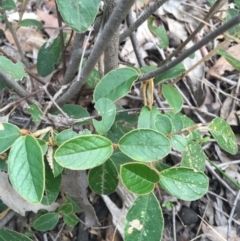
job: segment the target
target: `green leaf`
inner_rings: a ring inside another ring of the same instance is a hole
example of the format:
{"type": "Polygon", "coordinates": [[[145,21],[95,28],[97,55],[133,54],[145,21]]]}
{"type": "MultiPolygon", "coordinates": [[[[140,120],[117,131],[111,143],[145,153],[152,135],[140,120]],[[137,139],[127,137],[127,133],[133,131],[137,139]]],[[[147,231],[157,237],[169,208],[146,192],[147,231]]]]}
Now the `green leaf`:
{"type": "Polygon", "coordinates": [[[71,214],[73,211],[73,205],[71,203],[67,203],[65,204],[64,204],[60,207],[58,211],[59,211],[60,214],[65,215],[71,214]]]}
{"type": "Polygon", "coordinates": [[[155,18],[151,16],[150,18],[149,16],[148,23],[148,27],[151,32],[158,38],[160,39],[160,42],[159,47],[165,49],[169,46],[169,41],[168,36],[163,27],[161,26],[157,27],[153,25],[153,22],[155,18]]]}
{"type": "Polygon", "coordinates": [[[159,162],[156,162],[156,167],[155,165],[156,170],[158,170],[160,172],[166,169],[170,168],[171,167],[161,161],[157,161],[159,162]]]}
{"type": "Polygon", "coordinates": [[[14,0],[2,0],[2,6],[5,11],[11,10],[16,8],[16,4],[15,4],[14,0]]]}
{"type": "Polygon", "coordinates": [[[141,73],[144,74],[148,73],[157,69],[157,66],[151,65],[150,66],[146,65],[141,68],[140,69],[141,73]]]}
{"type": "Polygon", "coordinates": [[[59,194],[60,189],[61,185],[61,175],[60,175],[55,178],[50,167],[49,164],[45,164],[45,177],[46,175],[45,184],[45,193],[42,199],[41,204],[49,206],[50,205],[55,201],[59,194]]]}
{"type": "Polygon", "coordinates": [[[36,140],[31,136],[25,136],[23,137],[19,137],[14,143],[10,151],[8,161],[8,171],[10,180],[13,186],[22,197],[28,201],[33,203],[37,203],[41,202],[43,194],[45,184],[44,171],[44,164],[42,151],[40,146],[36,140]]]}
{"type": "Polygon", "coordinates": [[[185,68],[183,64],[181,63],[179,63],[179,64],[167,71],[161,74],[156,77],[155,76],[154,83],[155,85],[160,82],[163,81],[171,79],[173,79],[179,76],[183,73],[184,73],[186,69],[185,68]]]}
{"type": "Polygon", "coordinates": [[[170,147],[170,140],[160,133],[156,131],[148,129],[138,129],[130,132],[125,135],[120,139],[119,144],[119,149],[124,153],[133,159],[138,161],[149,162],[156,161],[163,158],[170,153],[171,148],[170,147]]]}
{"type": "Polygon", "coordinates": [[[26,72],[25,74],[24,67],[23,63],[18,61],[17,63],[13,63],[12,61],[7,58],[3,56],[0,56],[0,68],[3,72],[11,77],[14,81],[21,80],[25,77],[26,77],[28,76],[26,72]]]}
{"type": "Polygon", "coordinates": [[[95,193],[100,194],[108,195],[116,190],[118,183],[118,173],[116,168],[112,161],[109,159],[101,165],[91,169],[89,172],[88,177],[88,182],[90,187],[95,193]]]}
{"type": "Polygon", "coordinates": [[[47,142],[41,139],[36,139],[41,148],[43,155],[43,157],[46,153],[48,149],[48,147],[47,142]]]}
{"type": "Polygon", "coordinates": [[[33,104],[32,104],[28,110],[29,114],[30,113],[33,120],[33,122],[37,123],[40,122],[41,118],[43,115],[42,111],[41,111],[37,105],[33,104]]]}
{"type": "Polygon", "coordinates": [[[175,113],[177,113],[181,111],[183,103],[183,100],[181,95],[173,86],[164,84],[162,86],[163,97],[164,96],[170,106],[173,108],[175,113]]]}
{"type": "Polygon", "coordinates": [[[95,88],[95,85],[99,83],[100,81],[100,75],[99,71],[95,70],[97,69],[92,69],[92,70],[89,75],[86,82],[87,82],[87,83],[90,89],[91,88],[95,88]]]}
{"type": "Polygon", "coordinates": [[[132,192],[139,195],[147,194],[151,192],[154,188],[154,184],[158,182],[159,180],[159,175],[155,170],[151,168],[147,165],[142,163],[129,163],[122,166],[121,165],[120,173],[122,181],[126,188],[132,192]]]}
{"type": "Polygon", "coordinates": [[[37,230],[44,232],[53,229],[55,227],[59,220],[59,215],[56,213],[46,213],[48,214],[44,214],[37,218],[35,222],[33,223],[33,227],[37,230]]]}
{"type": "Polygon", "coordinates": [[[64,215],[63,218],[64,222],[70,227],[74,227],[79,221],[79,219],[74,213],[70,213],[72,214],[64,215]]]}
{"type": "Polygon", "coordinates": [[[234,0],[235,3],[238,9],[240,9],[240,0],[234,0]]]}
{"type": "Polygon", "coordinates": [[[171,168],[164,170],[160,173],[160,180],[159,182],[162,187],[163,188],[169,193],[173,196],[186,201],[191,201],[196,200],[200,198],[207,192],[208,188],[208,179],[205,174],[192,169],[181,167],[177,168],[171,168]]]}
{"type": "MultiPolygon", "coordinates": [[[[62,109],[70,118],[78,119],[83,118],[90,117],[90,116],[86,109],[78,105],[71,104],[67,104],[63,106],[62,109]]],[[[81,121],[76,124],[78,125],[82,125],[87,123],[90,121],[81,121]]],[[[58,111],[55,112],[56,114],[60,114],[60,112],[58,111]]]]}
{"type": "Polygon", "coordinates": [[[225,58],[236,70],[240,71],[240,61],[235,58],[227,52],[225,50],[219,49],[217,52],[217,53],[225,58]]]}
{"type": "Polygon", "coordinates": [[[216,1],[217,0],[208,0],[209,3],[212,7],[216,1]]]}
{"type": "Polygon", "coordinates": [[[206,157],[201,146],[198,144],[194,142],[190,143],[185,149],[182,154],[181,166],[183,167],[187,167],[200,171],[204,172],[205,168],[205,163],[206,157]]]}
{"type": "MultiPolygon", "coordinates": [[[[185,128],[193,126],[196,124],[195,122],[185,115],[182,115],[180,116],[183,124],[183,127],[181,128],[185,128]]],[[[198,140],[201,139],[201,132],[198,130],[194,130],[193,132],[192,130],[188,138],[189,143],[193,142],[192,141],[192,139],[198,140]]]]}
{"type": "Polygon", "coordinates": [[[30,239],[26,236],[22,234],[15,232],[15,231],[4,228],[3,228],[1,229],[0,230],[0,241],[31,241],[31,239],[30,239]]]}
{"type": "Polygon", "coordinates": [[[71,0],[67,5],[65,0],[58,0],[56,1],[57,3],[58,9],[65,23],[71,27],[74,30],[78,32],[84,32],[91,26],[94,21],[99,9],[100,4],[100,0],[80,0],[82,1],[75,0],[71,0]]]}
{"type": "Polygon", "coordinates": [[[95,108],[98,112],[99,115],[102,116],[102,120],[100,121],[93,119],[93,124],[98,134],[99,134],[103,135],[107,133],[111,127],[113,125],[116,114],[116,108],[114,102],[110,100],[105,98],[100,98],[95,104],[95,108]]]}
{"type": "Polygon", "coordinates": [[[112,155],[113,149],[111,141],[104,137],[99,136],[95,135],[86,135],[82,136],[76,137],[65,142],[56,150],[55,154],[55,158],[58,163],[62,166],[69,169],[76,170],[84,170],[92,168],[99,165],[103,163],[112,155]]]}
{"type": "Polygon", "coordinates": [[[11,90],[11,87],[6,84],[1,78],[0,81],[0,91],[2,91],[2,90],[10,88],[11,90]]]}
{"type": "Polygon", "coordinates": [[[3,153],[11,147],[15,140],[20,137],[20,131],[18,127],[12,124],[6,123],[0,123],[0,153],[3,153]]]}
{"type": "Polygon", "coordinates": [[[172,129],[173,128],[172,123],[168,116],[160,114],[159,114],[155,116],[155,124],[156,130],[157,130],[161,133],[165,135],[167,135],[167,134],[171,133],[172,129]]]}
{"type": "Polygon", "coordinates": [[[38,29],[40,30],[44,28],[43,27],[42,23],[34,19],[25,19],[20,22],[20,26],[25,27],[34,26],[38,29]]]}
{"type": "Polygon", "coordinates": [[[74,137],[78,136],[78,134],[70,129],[67,129],[63,131],[58,134],[54,140],[55,143],[59,146],[61,145],[66,141],[74,137]]]}
{"type": "Polygon", "coordinates": [[[156,107],[152,107],[152,110],[151,110],[146,106],[144,106],[141,111],[139,115],[138,124],[138,128],[143,128],[156,129],[155,124],[155,118],[159,113],[158,109],[156,107]]]}
{"type": "MultiPolygon", "coordinates": [[[[238,15],[239,14],[239,10],[238,10],[234,8],[228,8],[227,13],[227,15],[224,21],[225,22],[227,22],[238,15]]],[[[228,32],[230,35],[234,35],[235,33],[239,33],[240,29],[240,25],[238,24],[228,30],[228,32]]]]}
{"type": "Polygon", "coordinates": [[[164,225],[164,221],[162,211],[159,202],[153,193],[147,195],[139,196],[135,201],[130,209],[127,214],[126,219],[124,230],[124,240],[127,241],[147,241],[145,240],[157,241],[161,240],[164,225]]]}
{"type": "Polygon", "coordinates": [[[138,77],[138,73],[135,69],[125,67],[127,68],[119,68],[111,71],[102,78],[102,79],[97,85],[94,91],[94,100],[96,103],[99,99],[104,97],[109,99],[113,101],[115,101],[126,95],[130,90],[133,83],[138,77]]]}
{"type": "Polygon", "coordinates": [[[172,132],[170,133],[174,133],[182,129],[183,129],[183,122],[181,118],[181,115],[177,114],[179,113],[174,114],[173,112],[167,112],[165,115],[169,118],[172,124],[172,132]]]}
{"type": "Polygon", "coordinates": [[[186,138],[183,137],[179,135],[173,135],[170,140],[173,148],[178,151],[182,152],[184,150],[188,143],[187,142],[186,138]]]}
{"type": "Polygon", "coordinates": [[[222,119],[217,117],[218,118],[213,119],[211,123],[209,124],[208,128],[214,138],[222,149],[233,155],[237,154],[238,148],[236,137],[233,132],[231,128],[227,122],[222,119]]]}
{"type": "Polygon", "coordinates": [[[43,77],[45,77],[53,72],[53,71],[58,64],[59,64],[61,55],[61,48],[60,37],[57,37],[50,46],[47,46],[47,43],[44,43],[41,47],[38,53],[37,62],[37,70],[39,75],[43,77]]]}
{"type": "Polygon", "coordinates": [[[68,203],[72,204],[73,208],[73,212],[76,213],[81,213],[82,211],[82,209],[79,203],[80,202],[75,199],[69,196],[66,196],[66,199],[68,203]]]}

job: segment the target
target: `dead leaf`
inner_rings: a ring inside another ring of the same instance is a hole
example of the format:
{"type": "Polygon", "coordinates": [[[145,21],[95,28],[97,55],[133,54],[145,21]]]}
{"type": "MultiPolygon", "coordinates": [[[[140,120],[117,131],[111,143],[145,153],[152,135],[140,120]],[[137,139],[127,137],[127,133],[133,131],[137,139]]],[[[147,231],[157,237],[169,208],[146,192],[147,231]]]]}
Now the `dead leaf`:
{"type": "Polygon", "coordinates": [[[46,210],[50,212],[54,211],[60,205],[57,203],[53,203],[52,205],[48,206],[40,204],[36,204],[30,203],[23,199],[16,191],[11,185],[8,180],[8,175],[4,172],[0,171],[0,198],[9,208],[23,216],[24,216],[27,211],[32,211],[35,213],[42,209],[46,210]]]}
{"type": "MultiPolygon", "coordinates": [[[[234,68],[224,57],[220,57],[217,61],[210,69],[208,72],[207,76],[223,75],[225,71],[230,71],[230,72],[234,70],[234,68]]],[[[228,49],[227,52],[235,58],[240,61],[240,44],[236,44],[228,49]]]]}

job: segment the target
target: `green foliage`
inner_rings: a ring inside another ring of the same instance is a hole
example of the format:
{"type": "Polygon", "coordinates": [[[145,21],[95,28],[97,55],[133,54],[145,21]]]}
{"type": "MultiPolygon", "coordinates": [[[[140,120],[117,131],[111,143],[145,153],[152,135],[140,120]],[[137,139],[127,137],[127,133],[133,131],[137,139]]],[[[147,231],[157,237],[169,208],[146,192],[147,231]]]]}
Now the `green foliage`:
{"type": "MultiPolygon", "coordinates": [[[[116,191],[120,180],[129,192],[136,194],[137,198],[128,212],[126,217],[124,231],[125,241],[140,240],[160,241],[164,226],[162,210],[158,201],[154,194],[154,188],[163,189],[171,195],[182,200],[190,201],[200,199],[208,190],[208,177],[204,174],[206,157],[201,144],[208,141],[212,136],[220,147],[231,154],[236,154],[238,149],[236,137],[227,122],[220,118],[216,118],[203,128],[205,137],[201,132],[201,126],[195,124],[193,120],[182,114],[183,100],[181,94],[171,85],[165,82],[182,75],[185,71],[184,65],[180,63],[168,71],[154,78],[154,84],[158,84],[167,103],[172,110],[165,113],[151,105],[142,107],[139,114],[130,115],[127,111],[119,108],[115,102],[126,95],[136,83],[140,74],[156,70],[156,66],[145,66],[140,69],[127,67],[115,69],[106,74],[100,81],[99,72],[93,69],[86,82],[93,89],[93,100],[98,117],[92,116],[84,107],[73,104],[66,104],[61,107],[66,117],[58,110],[53,113],[56,117],[65,118],[65,122],[59,128],[38,130],[41,134],[35,135],[12,124],[6,123],[0,123],[0,154],[6,155],[4,162],[0,162],[0,169],[8,172],[9,178],[13,187],[27,202],[49,206],[55,202],[60,192],[62,175],[66,169],[75,170],[87,170],[89,187],[97,194],[107,195],[116,191]],[[179,152],[181,159],[179,167],[169,167],[167,157],[172,150],[179,152]]],[[[68,5],[65,0],[57,0],[57,5],[64,22],[73,30],[84,33],[91,27],[99,10],[100,0],[71,0],[68,5]]],[[[52,213],[39,212],[32,225],[34,229],[44,232],[53,229],[61,217],[68,227],[73,227],[80,221],[75,213],[83,212],[78,201],[71,197],[66,196],[65,202],[52,213]]],[[[50,45],[44,43],[39,52],[37,62],[38,73],[42,76],[48,76],[60,64],[61,50],[59,35],[50,45]]],[[[28,77],[24,70],[24,65],[20,62],[14,64],[5,57],[0,56],[0,68],[15,81],[28,77]]],[[[153,26],[154,17],[148,19],[148,27],[160,40],[160,48],[168,48],[169,42],[167,34],[162,27],[153,26]]],[[[28,241],[28,237],[6,229],[0,229],[0,240],[13,240],[28,241]]],[[[32,103],[28,110],[34,122],[39,124],[46,115],[45,110],[32,103]]],[[[223,56],[239,71],[240,62],[224,51],[217,52],[223,56]]],[[[42,24],[34,20],[22,20],[19,25],[24,26],[32,25],[41,30],[42,24]]],[[[3,8],[7,11],[16,7],[14,1],[3,0],[3,8]]],[[[238,14],[238,10],[229,9],[227,19],[238,14]]],[[[165,207],[172,208],[173,203],[164,203],[165,207]]],[[[231,31],[231,35],[239,30],[237,26],[231,31]]],[[[235,4],[240,7],[240,0],[235,0],[235,4]]]]}
{"type": "Polygon", "coordinates": [[[34,26],[38,29],[40,30],[44,28],[43,27],[42,23],[36,20],[32,19],[25,19],[21,21],[20,24],[22,27],[34,26]]]}

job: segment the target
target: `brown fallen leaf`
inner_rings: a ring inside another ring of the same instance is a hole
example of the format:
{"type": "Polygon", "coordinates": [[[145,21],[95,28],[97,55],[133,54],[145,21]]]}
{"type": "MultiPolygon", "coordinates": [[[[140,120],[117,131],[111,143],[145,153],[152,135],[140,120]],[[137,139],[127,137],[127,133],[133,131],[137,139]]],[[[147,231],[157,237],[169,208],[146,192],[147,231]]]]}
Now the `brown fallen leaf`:
{"type": "Polygon", "coordinates": [[[57,203],[53,203],[52,205],[48,206],[40,204],[36,204],[30,203],[23,199],[16,191],[11,185],[8,180],[8,175],[4,172],[0,171],[0,198],[9,208],[23,216],[24,216],[27,211],[32,211],[35,213],[42,209],[46,210],[50,212],[54,211],[60,205],[57,203]]]}
{"type": "MultiPolygon", "coordinates": [[[[219,76],[223,75],[225,71],[230,71],[230,72],[234,70],[234,68],[225,58],[221,56],[217,61],[210,69],[207,75],[208,77],[213,76],[219,75],[219,76]]],[[[226,51],[235,58],[240,61],[240,44],[238,44],[231,47],[226,51]]]]}

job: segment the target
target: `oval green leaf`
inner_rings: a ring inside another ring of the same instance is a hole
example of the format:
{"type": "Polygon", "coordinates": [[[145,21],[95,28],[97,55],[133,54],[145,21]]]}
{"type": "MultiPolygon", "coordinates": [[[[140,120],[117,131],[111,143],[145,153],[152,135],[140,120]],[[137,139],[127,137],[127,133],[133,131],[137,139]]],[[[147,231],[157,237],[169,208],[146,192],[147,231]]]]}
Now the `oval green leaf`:
{"type": "Polygon", "coordinates": [[[205,169],[205,165],[206,157],[201,146],[197,143],[193,142],[187,146],[184,150],[182,154],[181,166],[184,167],[188,167],[194,169],[195,169],[198,171],[202,171],[203,173],[205,169]]]}
{"type": "Polygon", "coordinates": [[[70,227],[74,227],[79,221],[79,218],[73,213],[69,213],[71,214],[63,215],[63,219],[66,224],[70,227]]]}
{"type": "Polygon", "coordinates": [[[155,118],[159,113],[158,109],[157,108],[153,106],[151,110],[146,106],[144,106],[141,111],[139,115],[138,122],[138,128],[143,128],[154,129],[154,130],[156,129],[155,124],[155,118]]]}
{"type": "Polygon", "coordinates": [[[98,83],[94,91],[94,101],[97,102],[100,98],[104,98],[104,97],[113,101],[115,101],[124,96],[129,92],[133,83],[138,77],[138,73],[135,69],[131,68],[120,68],[111,71],[103,77],[101,81],[98,83]]]}
{"type": "Polygon", "coordinates": [[[162,211],[159,202],[153,193],[149,193],[151,194],[139,196],[135,201],[130,209],[127,214],[126,219],[124,230],[124,240],[127,241],[147,241],[145,240],[157,241],[161,240],[164,225],[164,221],[162,211]]]}
{"type": "Polygon", "coordinates": [[[43,24],[41,22],[34,19],[25,19],[20,22],[20,26],[27,27],[31,26],[35,26],[36,28],[40,30],[43,29],[43,24]]]}
{"type": "Polygon", "coordinates": [[[56,225],[58,223],[59,217],[58,213],[48,213],[43,215],[42,215],[36,219],[37,220],[33,223],[33,227],[38,230],[44,232],[53,229],[56,225]]]}
{"type": "Polygon", "coordinates": [[[147,194],[151,192],[154,188],[154,184],[158,182],[159,180],[159,175],[155,170],[151,168],[147,165],[142,163],[131,163],[121,166],[120,173],[122,180],[123,184],[125,185],[127,189],[136,194],[141,195],[147,194]]]}
{"type": "Polygon", "coordinates": [[[0,154],[4,152],[10,148],[15,141],[16,140],[20,137],[20,132],[18,127],[14,125],[7,123],[0,123],[0,154]]]}
{"type": "Polygon", "coordinates": [[[95,109],[99,112],[97,113],[102,116],[102,120],[100,121],[93,119],[93,124],[98,134],[99,134],[103,135],[107,133],[113,124],[115,119],[116,113],[116,108],[114,102],[109,99],[103,98],[102,98],[98,100],[95,105],[95,109]]]}
{"type": "Polygon", "coordinates": [[[90,187],[95,193],[100,194],[108,195],[115,191],[117,187],[118,183],[118,173],[116,168],[112,161],[109,159],[101,165],[91,169],[89,172],[88,177],[88,182],[90,187]]]}
{"type": "Polygon", "coordinates": [[[55,160],[62,166],[69,169],[76,170],[83,170],[90,169],[101,164],[107,160],[111,156],[113,149],[111,141],[104,137],[99,136],[95,135],[85,135],[83,136],[75,137],[65,142],[56,150],[55,155],[55,160]]]}
{"type": "Polygon", "coordinates": [[[23,137],[19,137],[14,143],[11,149],[9,154],[8,165],[8,171],[10,180],[13,186],[22,197],[28,201],[33,203],[37,203],[41,202],[43,194],[45,184],[45,180],[44,165],[43,156],[41,148],[36,139],[31,136],[27,136],[23,137]]]}
{"type": "Polygon", "coordinates": [[[196,200],[200,198],[207,192],[208,188],[208,179],[204,173],[196,171],[192,169],[181,167],[177,168],[172,168],[164,170],[160,173],[160,180],[159,182],[162,187],[163,188],[169,193],[173,196],[186,201],[191,201],[196,200]]]}
{"type": "Polygon", "coordinates": [[[221,147],[226,151],[231,154],[234,155],[237,153],[238,149],[238,147],[236,137],[233,132],[231,128],[227,122],[220,118],[216,118],[209,124],[208,128],[212,135],[219,145],[221,147]]]}
{"type": "Polygon", "coordinates": [[[26,236],[22,234],[15,232],[15,231],[4,228],[0,229],[0,241],[11,241],[9,240],[14,241],[33,241],[30,239],[26,236]]]}
{"type": "Polygon", "coordinates": [[[170,143],[169,139],[162,134],[156,131],[148,129],[138,129],[130,132],[125,135],[120,139],[119,143],[119,147],[121,151],[133,159],[138,161],[149,162],[156,161],[163,158],[170,153],[171,148],[170,147],[170,143]]]}
{"type": "Polygon", "coordinates": [[[56,0],[59,12],[60,12],[63,19],[72,29],[78,32],[84,32],[91,26],[94,21],[99,9],[100,4],[101,0],[80,0],[82,1],[76,0],[72,0],[67,3],[67,5],[65,0],[56,0]]]}
{"type": "Polygon", "coordinates": [[[58,212],[64,215],[67,215],[73,212],[73,205],[71,203],[68,203],[64,204],[60,207],[58,211],[60,211],[58,212]]]}
{"type": "Polygon", "coordinates": [[[180,114],[176,113],[175,115],[173,112],[167,112],[165,115],[171,120],[172,126],[172,130],[171,134],[172,133],[176,132],[182,129],[183,127],[183,122],[181,118],[180,114]]]}
{"type": "Polygon", "coordinates": [[[61,145],[66,141],[74,137],[78,136],[78,134],[72,130],[70,129],[66,129],[68,130],[65,130],[59,133],[54,140],[55,143],[59,146],[61,145]]]}
{"type": "Polygon", "coordinates": [[[163,95],[167,101],[169,105],[173,108],[175,113],[177,113],[181,111],[183,103],[183,100],[181,95],[173,86],[164,84],[162,86],[162,91],[163,95]]]}
{"type": "Polygon", "coordinates": [[[17,81],[18,80],[22,80],[23,78],[28,76],[25,71],[24,68],[24,66],[22,62],[13,63],[12,61],[7,58],[3,56],[0,56],[0,69],[5,73],[10,76],[13,80],[17,81]]]}
{"type": "Polygon", "coordinates": [[[155,116],[155,124],[156,130],[157,130],[163,134],[166,135],[170,133],[171,133],[173,127],[172,124],[171,120],[165,115],[159,114],[155,116]]]}

